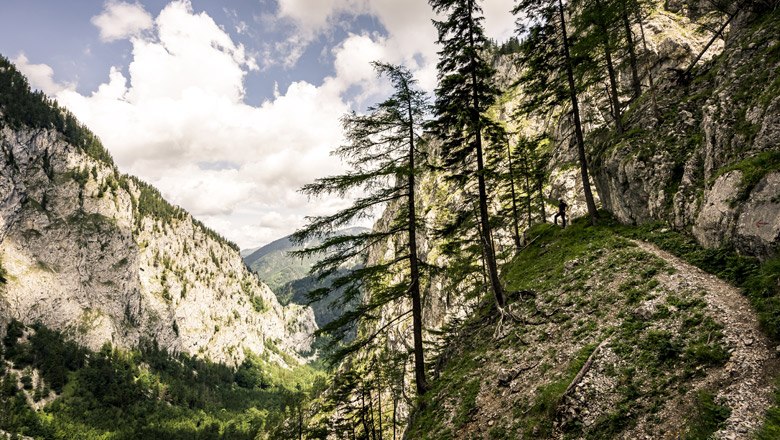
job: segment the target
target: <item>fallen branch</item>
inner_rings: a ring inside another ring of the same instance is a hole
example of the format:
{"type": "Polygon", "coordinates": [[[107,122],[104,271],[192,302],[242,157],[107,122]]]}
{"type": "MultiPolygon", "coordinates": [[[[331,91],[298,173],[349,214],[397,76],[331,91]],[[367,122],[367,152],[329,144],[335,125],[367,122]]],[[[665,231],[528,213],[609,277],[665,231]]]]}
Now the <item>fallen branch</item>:
{"type": "Polygon", "coordinates": [[[562,395],[559,401],[561,401],[579,384],[590,369],[594,361],[597,354],[604,345],[609,341],[611,337],[607,337],[596,347],[578,373],[562,395]]]}

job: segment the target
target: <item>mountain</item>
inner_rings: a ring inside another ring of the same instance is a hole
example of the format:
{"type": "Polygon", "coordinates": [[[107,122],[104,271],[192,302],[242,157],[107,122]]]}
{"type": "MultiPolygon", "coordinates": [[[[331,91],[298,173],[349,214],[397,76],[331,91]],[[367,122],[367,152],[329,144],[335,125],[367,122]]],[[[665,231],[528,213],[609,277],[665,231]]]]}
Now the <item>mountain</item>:
{"type": "MultiPolygon", "coordinates": [[[[496,196],[493,202],[494,238],[509,296],[507,310],[498,311],[478,267],[475,277],[463,279],[452,257],[452,240],[430,232],[418,235],[418,254],[424,263],[445,269],[424,282],[423,319],[429,392],[413,401],[411,300],[392,301],[359,326],[357,334],[378,336],[369,350],[343,363],[332,389],[336,410],[323,423],[333,423],[336,437],[347,434],[335,424],[343,420],[394,435],[417,439],[624,438],[776,438],[780,431],[777,346],[780,341],[780,169],[778,159],[780,105],[778,12],[741,10],[723,40],[717,38],[689,79],[678,76],[708,44],[712,32],[694,31],[703,15],[718,13],[684,2],[658,2],[644,22],[648,50],[640,70],[653,73],[661,119],[654,118],[650,90],[626,104],[624,133],[616,134],[605,117],[602,85],[581,92],[592,183],[603,211],[596,227],[583,218],[586,211],[569,107],[518,118],[515,112],[529,96],[517,80],[523,69],[509,56],[496,57],[499,81],[506,92],[489,114],[515,133],[534,139],[544,135],[540,147],[547,156],[541,195],[546,199],[566,199],[574,222],[565,230],[550,225],[554,205],[522,215],[523,245],[515,247],[510,227],[511,209],[496,196]],[[388,402],[384,429],[364,415],[365,407],[388,402]]],[[[416,192],[427,231],[436,231],[436,222],[475,199],[436,168],[421,177],[416,192]]],[[[391,260],[406,244],[393,238],[370,249],[368,263],[391,260]]],[[[401,204],[392,202],[374,227],[386,230],[401,204]]],[[[437,139],[428,143],[427,157],[437,157],[437,139]]],[[[625,69],[619,76],[626,84],[630,75],[625,69]]]]}
{"type": "MultiPolygon", "coordinates": [[[[293,304],[305,305],[309,303],[307,292],[321,287],[325,284],[309,274],[309,270],[317,261],[316,257],[301,258],[290,255],[289,252],[299,250],[317,245],[322,241],[314,240],[298,245],[294,244],[288,235],[259,248],[250,254],[244,257],[245,264],[265,282],[277,296],[281,304],[293,304]]],[[[329,296],[311,304],[317,323],[320,327],[331,321],[339,315],[339,310],[335,310],[330,306],[333,301],[339,297],[339,292],[333,292],[329,296]]],[[[367,228],[353,227],[335,232],[336,235],[357,234],[368,231],[367,228]]],[[[348,270],[358,264],[346,262],[344,269],[348,270]]]]}
{"type": "Polygon", "coordinates": [[[180,208],[167,203],[156,189],[131,176],[121,174],[98,140],[69,113],[38,92],[31,92],[26,81],[4,57],[0,63],[0,263],[3,281],[0,285],[0,325],[15,319],[27,324],[41,324],[61,332],[84,346],[97,351],[105,342],[127,350],[147,340],[172,353],[184,353],[233,366],[240,365],[248,353],[263,354],[269,344],[294,357],[308,352],[316,325],[311,308],[298,305],[281,306],[270,289],[246,268],[236,247],[180,208]]]}

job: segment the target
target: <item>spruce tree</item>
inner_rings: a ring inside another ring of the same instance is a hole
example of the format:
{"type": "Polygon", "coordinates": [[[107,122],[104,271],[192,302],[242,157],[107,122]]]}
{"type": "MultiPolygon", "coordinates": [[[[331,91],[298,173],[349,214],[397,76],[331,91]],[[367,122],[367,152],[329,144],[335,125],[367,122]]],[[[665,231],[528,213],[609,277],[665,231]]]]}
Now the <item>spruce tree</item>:
{"type": "Polygon", "coordinates": [[[505,294],[499,278],[495,250],[491,234],[491,224],[488,209],[488,199],[483,131],[490,124],[484,112],[495,102],[499,92],[492,82],[494,71],[490,64],[484,57],[490,44],[484,33],[482,10],[477,0],[429,0],[434,12],[447,16],[443,21],[433,21],[438,33],[438,42],[441,48],[439,53],[440,59],[437,65],[439,82],[436,92],[434,131],[443,142],[442,149],[445,165],[463,185],[476,175],[478,190],[478,208],[480,243],[487,272],[496,303],[500,311],[505,305],[505,294]],[[467,162],[476,160],[476,165],[468,166],[467,162]]]}
{"type": "MultiPolygon", "coordinates": [[[[311,218],[308,225],[294,234],[293,239],[299,243],[313,237],[325,237],[320,245],[296,253],[302,255],[327,254],[311,269],[320,280],[339,273],[330,287],[310,293],[310,300],[320,299],[334,289],[345,287],[342,305],[362,297],[360,304],[324,327],[323,331],[341,334],[361,319],[371,319],[374,312],[389,302],[408,296],[412,303],[415,377],[418,395],[427,390],[422,336],[421,267],[417,250],[417,219],[415,201],[415,179],[420,169],[418,144],[421,130],[428,108],[426,94],[416,88],[416,82],[407,68],[387,64],[373,63],[379,75],[388,77],[394,88],[393,96],[369,109],[365,115],[350,113],[341,119],[349,142],[334,151],[353,168],[345,174],[323,178],[305,186],[302,191],[311,196],[335,194],[343,197],[352,190],[361,189],[366,193],[349,207],[333,215],[311,218]],[[396,203],[398,212],[385,229],[350,235],[333,235],[337,230],[361,218],[371,217],[376,209],[389,203],[396,203]],[[365,259],[368,248],[390,239],[407,243],[388,261],[371,262],[347,274],[338,271],[343,262],[355,258],[365,259]]],[[[336,360],[368,345],[378,336],[379,331],[362,335],[335,352],[336,360]]]]}

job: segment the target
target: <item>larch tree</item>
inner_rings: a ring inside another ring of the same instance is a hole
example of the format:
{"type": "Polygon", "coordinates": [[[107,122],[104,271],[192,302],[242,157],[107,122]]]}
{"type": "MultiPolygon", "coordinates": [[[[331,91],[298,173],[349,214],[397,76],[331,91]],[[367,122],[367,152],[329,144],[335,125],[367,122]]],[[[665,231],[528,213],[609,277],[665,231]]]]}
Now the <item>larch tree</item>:
{"type": "MultiPolygon", "coordinates": [[[[416,238],[419,222],[416,212],[415,180],[421,169],[418,145],[429,106],[424,92],[418,89],[410,71],[402,66],[373,63],[379,75],[387,77],[393,85],[394,93],[386,100],[368,109],[366,114],[349,113],[341,119],[348,142],[334,151],[351,166],[351,170],[344,174],[320,179],[303,187],[302,191],[311,196],[333,194],[343,197],[357,189],[365,193],[349,207],[332,215],[310,218],[308,225],[294,234],[293,239],[301,243],[313,237],[323,238],[322,244],[296,252],[300,256],[321,254],[326,256],[313,266],[312,271],[321,280],[340,273],[329,287],[310,292],[310,300],[316,300],[341,287],[345,288],[341,303],[347,304],[360,297],[359,304],[321,329],[322,333],[332,332],[342,335],[359,321],[375,319],[375,312],[387,303],[407,296],[412,302],[415,378],[418,395],[427,391],[422,333],[421,269],[416,238]],[[399,208],[386,229],[351,235],[334,235],[335,231],[362,218],[369,218],[388,203],[396,203],[399,208]],[[390,239],[406,244],[388,261],[373,262],[348,273],[338,272],[343,262],[356,258],[364,258],[370,247],[390,239]]],[[[334,352],[334,359],[340,359],[368,345],[381,333],[381,329],[357,336],[334,352]]],[[[407,312],[396,317],[392,322],[407,316],[407,312]]]]}
{"type": "Polygon", "coordinates": [[[491,233],[486,176],[484,130],[490,123],[484,112],[495,102],[499,92],[493,83],[494,69],[484,57],[490,44],[484,33],[482,10],[477,0],[429,0],[430,4],[435,12],[447,17],[440,21],[433,20],[438,33],[439,61],[437,65],[439,82],[436,92],[434,131],[441,140],[445,166],[458,181],[464,185],[476,176],[478,191],[478,227],[484,263],[498,310],[503,310],[506,301],[504,290],[499,279],[496,253],[491,233]],[[469,166],[468,162],[476,160],[476,165],[469,166]]]}

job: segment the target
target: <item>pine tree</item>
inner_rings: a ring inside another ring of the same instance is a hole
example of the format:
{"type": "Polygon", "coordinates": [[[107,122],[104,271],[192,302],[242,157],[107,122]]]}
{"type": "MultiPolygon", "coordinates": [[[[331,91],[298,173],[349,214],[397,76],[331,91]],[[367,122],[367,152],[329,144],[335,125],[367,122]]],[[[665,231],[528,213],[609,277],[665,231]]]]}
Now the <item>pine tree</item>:
{"type": "Polygon", "coordinates": [[[445,165],[464,186],[473,176],[477,177],[478,195],[479,232],[484,261],[496,303],[501,311],[505,305],[505,294],[499,278],[495,250],[491,234],[491,224],[488,209],[488,200],[483,132],[489,122],[484,112],[494,103],[499,92],[492,82],[494,71],[483,55],[491,44],[484,34],[482,10],[476,0],[429,0],[434,12],[447,16],[444,21],[433,21],[438,33],[438,42],[441,47],[437,66],[439,83],[436,92],[434,131],[443,142],[443,153],[445,165]],[[476,160],[475,170],[463,165],[472,160],[476,160]]]}
{"type": "MultiPolygon", "coordinates": [[[[320,245],[296,253],[300,255],[328,254],[311,269],[321,280],[338,273],[343,262],[355,258],[363,258],[370,247],[392,238],[406,241],[406,249],[388,261],[374,262],[337,277],[328,288],[316,290],[309,295],[312,300],[320,299],[332,290],[345,287],[342,305],[362,296],[360,304],[323,328],[323,332],[343,332],[361,319],[370,319],[373,312],[390,302],[408,295],[412,303],[415,373],[417,392],[422,395],[427,389],[422,336],[422,309],[420,296],[422,271],[418,256],[416,239],[418,224],[415,202],[415,179],[420,170],[418,142],[428,107],[425,93],[416,88],[416,82],[407,68],[374,62],[377,72],[389,78],[395,90],[391,97],[378,105],[369,108],[366,115],[350,113],[342,119],[348,143],[334,152],[347,161],[352,170],[342,175],[327,177],[305,186],[302,191],[308,195],[336,194],[342,197],[353,189],[363,189],[366,195],[354,201],[353,205],[333,215],[311,218],[308,225],[294,234],[293,239],[299,243],[313,237],[325,237],[320,245]],[[385,230],[349,235],[333,235],[335,231],[358,219],[371,217],[375,209],[392,202],[399,204],[398,213],[385,230]],[[403,279],[399,282],[387,281],[396,275],[403,279]]],[[[339,359],[370,344],[381,330],[367,335],[360,335],[352,342],[336,351],[334,358],[339,359]]]]}

